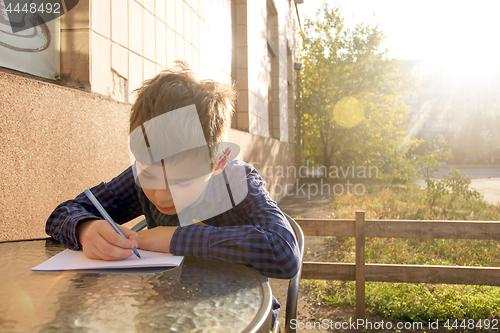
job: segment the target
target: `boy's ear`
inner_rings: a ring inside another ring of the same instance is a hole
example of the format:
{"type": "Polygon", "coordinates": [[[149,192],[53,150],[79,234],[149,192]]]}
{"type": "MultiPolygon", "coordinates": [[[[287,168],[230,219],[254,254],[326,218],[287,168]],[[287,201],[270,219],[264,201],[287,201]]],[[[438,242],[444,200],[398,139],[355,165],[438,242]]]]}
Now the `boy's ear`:
{"type": "Polygon", "coordinates": [[[231,150],[228,146],[224,152],[213,173],[213,175],[219,175],[223,170],[227,162],[229,156],[231,152],[231,150]]]}
{"type": "Polygon", "coordinates": [[[227,155],[220,160],[218,164],[214,170],[212,174],[215,175],[219,175],[223,171],[225,166],[227,162],[227,155]]]}

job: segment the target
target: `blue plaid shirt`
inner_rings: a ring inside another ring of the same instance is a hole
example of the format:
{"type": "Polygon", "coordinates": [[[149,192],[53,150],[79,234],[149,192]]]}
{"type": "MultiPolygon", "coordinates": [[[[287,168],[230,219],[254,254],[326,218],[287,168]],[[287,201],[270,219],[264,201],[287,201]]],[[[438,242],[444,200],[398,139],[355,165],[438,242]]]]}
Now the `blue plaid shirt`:
{"type": "MultiPolygon", "coordinates": [[[[205,225],[193,224],[177,228],[170,243],[170,253],[184,256],[191,255],[208,258],[213,258],[232,263],[251,265],[266,276],[280,278],[292,278],[298,270],[298,246],[292,229],[285,217],[265,188],[265,182],[252,165],[238,161],[231,161],[226,168],[238,165],[245,167],[249,193],[244,200],[228,211],[204,221],[205,225]]],[[[161,225],[166,226],[179,226],[178,216],[162,214],[148,199],[135,181],[132,166],[109,182],[104,182],[90,189],[113,219],[120,225],[144,214],[149,228],[161,225]]],[[[61,203],[48,218],[46,225],[46,233],[72,250],[81,249],[81,245],[76,236],[76,227],[79,222],[90,219],[103,219],[100,214],[83,192],[74,199],[61,203]]]]}

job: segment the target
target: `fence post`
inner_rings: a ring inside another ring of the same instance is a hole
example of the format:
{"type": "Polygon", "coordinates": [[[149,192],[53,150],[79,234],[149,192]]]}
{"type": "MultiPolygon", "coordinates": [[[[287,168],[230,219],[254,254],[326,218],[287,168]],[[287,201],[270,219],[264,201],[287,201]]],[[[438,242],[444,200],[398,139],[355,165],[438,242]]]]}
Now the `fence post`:
{"type": "Polygon", "coordinates": [[[355,265],[356,291],[356,298],[355,315],[356,319],[365,319],[365,211],[356,211],[355,227],[356,237],[355,242],[356,252],[355,261],[355,265]]]}

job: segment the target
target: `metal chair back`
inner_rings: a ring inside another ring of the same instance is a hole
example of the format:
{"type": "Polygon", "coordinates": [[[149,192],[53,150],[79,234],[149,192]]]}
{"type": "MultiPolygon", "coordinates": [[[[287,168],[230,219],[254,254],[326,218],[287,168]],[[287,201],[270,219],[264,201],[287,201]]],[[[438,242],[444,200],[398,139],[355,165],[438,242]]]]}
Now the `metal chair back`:
{"type": "Polygon", "coordinates": [[[304,248],[304,235],[300,227],[296,221],[287,214],[283,213],[286,217],[288,221],[293,229],[296,237],[299,248],[299,268],[296,274],[289,282],[286,305],[285,322],[285,333],[295,333],[296,329],[291,327],[291,320],[296,319],[297,315],[297,311],[298,293],[301,276],[304,248]]]}

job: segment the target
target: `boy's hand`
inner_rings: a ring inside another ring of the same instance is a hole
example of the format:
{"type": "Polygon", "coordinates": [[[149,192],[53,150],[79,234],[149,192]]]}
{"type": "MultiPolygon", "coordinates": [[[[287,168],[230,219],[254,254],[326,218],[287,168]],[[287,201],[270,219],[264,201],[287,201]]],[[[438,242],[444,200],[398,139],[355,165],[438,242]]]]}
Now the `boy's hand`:
{"type": "Polygon", "coordinates": [[[129,239],[126,239],[120,235],[111,227],[107,221],[103,220],[87,220],[78,224],[76,232],[78,239],[82,245],[84,254],[90,259],[117,260],[122,260],[134,255],[132,249],[134,247],[138,247],[138,237],[137,233],[119,225],[120,228],[127,237],[129,239]]]}
{"type": "Polygon", "coordinates": [[[172,236],[177,228],[177,226],[160,226],[150,229],[138,231],[139,239],[139,248],[145,250],[159,252],[169,253],[170,244],[172,236]]]}

